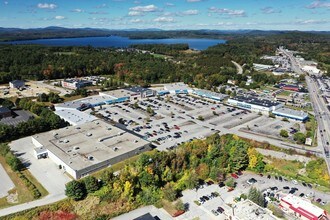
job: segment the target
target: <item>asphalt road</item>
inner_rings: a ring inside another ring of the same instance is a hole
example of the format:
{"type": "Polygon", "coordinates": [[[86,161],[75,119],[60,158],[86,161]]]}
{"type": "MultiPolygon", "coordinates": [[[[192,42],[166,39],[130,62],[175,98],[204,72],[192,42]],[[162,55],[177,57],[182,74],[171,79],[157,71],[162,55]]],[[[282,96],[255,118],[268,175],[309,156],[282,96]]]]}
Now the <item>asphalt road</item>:
{"type": "MultiPolygon", "coordinates": [[[[319,132],[320,136],[318,144],[321,149],[327,165],[329,174],[330,172],[330,158],[326,156],[326,152],[329,152],[330,132],[329,134],[330,117],[329,112],[326,105],[322,99],[321,95],[318,94],[319,88],[316,82],[310,77],[306,75],[306,81],[310,96],[313,107],[315,114],[316,119],[318,123],[319,132]]],[[[305,74],[301,69],[300,63],[294,57],[292,52],[283,49],[279,49],[287,56],[288,56],[291,62],[292,68],[296,73],[301,74],[305,74]]]]}
{"type": "Polygon", "coordinates": [[[243,69],[242,66],[234,61],[230,61],[236,66],[237,70],[237,74],[242,74],[243,73],[243,69]]]}
{"type": "Polygon", "coordinates": [[[326,156],[326,151],[329,151],[329,146],[330,136],[329,131],[330,127],[330,119],[328,110],[324,102],[321,97],[318,93],[318,86],[316,82],[310,77],[306,75],[306,80],[308,87],[315,114],[316,119],[318,123],[318,125],[320,137],[321,142],[317,143],[322,147],[323,151],[325,160],[327,163],[329,174],[330,172],[330,158],[326,156]]]}

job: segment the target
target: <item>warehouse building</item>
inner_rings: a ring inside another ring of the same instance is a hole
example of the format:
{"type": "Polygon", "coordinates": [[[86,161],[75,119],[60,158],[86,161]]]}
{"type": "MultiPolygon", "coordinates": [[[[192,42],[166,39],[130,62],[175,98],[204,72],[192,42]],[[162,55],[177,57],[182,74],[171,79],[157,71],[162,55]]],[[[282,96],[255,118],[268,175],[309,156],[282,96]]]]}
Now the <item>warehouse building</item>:
{"type": "Polygon", "coordinates": [[[293,215],[298,219],[305,220],[326,220],[326,212],[322,209],[316,206],[309,201],[306,200],[298,197],[291,194],[289,194],[280,199],[280,207],[285,211],[293,215]]]}
{"type": "Polygon", "coordinates": [[[75,179],[79,179],[89,174],[104,168],[151,149],[151,143],[132,134],[111,125],[101,120],[97,120],[92,122],[88,122],[81,125],[68,127],[32,136],[32,141],[35,146],[34,152],[37,159],[47,157],[75,179]]]}
{"type": "Polygon", "coordinates": [[[193,92],[193,89],[191,88],[187,85],[181,82],[176,83],[168,84],[164,85],[164,90],[169,92],[171,94],[189,94],[193,92]]]}
{"type": "Polygon", "coordinates": [[[225,213],[229,218],[229,219],[242,220],[279,220],[270,210],[262,207],[249,200],[242,200],[242,201],[235,203],[235,204],[232,209],[227,209],[225,213]]]}
{"type": "Polygon", "coordinates": [[[131,87],[125,88],[125,90],[135,93],[135,95],[140,96],[140,98],[144,98],[151,97],[156,95],[156,91],[146,88],[138,86],[133,86],[135,87],[131,87]]]}
{"type": "Polygon", "coordinates": [[[292,119],[300,121],[306,121],[308,118],[308,113],[304,112],[305,111],[300,111],[287,108],[283,107],[277,109],[272,112],[274,115],[290,119],[292,119]]]}
{"type": "Polygon", "coordinates": [[[258,97],[252,96],[235,96],[237,97],[227,99],[228,104],[241,108],[249,110],[256,112],[260,112],[264,114],[267,114],[283,106],[284,105],[278,102],[266,99],[262,99],[258,97]]]}
{"type": "Polygon", "coordinates": [[[93,82],[89,80],[73,79],[67,79],[62,81],[61,80],[61,85],[62,87],[75,90],[81,88],[92,85],[93,83],[93,82]]]}
{"type": "Polygon", "coordinates": [[[225,99],[229,97],[230,96],[219,93],[214,92],[207,90],[197,89],[192,92],[192,94],[199,96],[199,97],[209,99],[213,101],[219,101],[219,102],[224,100],[225,99]]]}
{"type": "Polygon", "coordinates": [[[9,83],[9,87],[12,88],[21,88],[25,86],[25,82],[22,80],[14,80],[10,82],[9,83]]]}

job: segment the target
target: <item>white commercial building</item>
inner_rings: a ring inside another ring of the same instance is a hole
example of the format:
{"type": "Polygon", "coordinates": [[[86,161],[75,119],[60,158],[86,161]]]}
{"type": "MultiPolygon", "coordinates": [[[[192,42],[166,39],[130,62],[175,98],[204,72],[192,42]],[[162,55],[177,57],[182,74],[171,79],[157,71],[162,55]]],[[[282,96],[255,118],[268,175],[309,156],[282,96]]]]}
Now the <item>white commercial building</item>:
{"type": "Polygon", "coordinates": [[[283,106],[284,105],[278,102],[265,99],[263,99],[253,96],[236,96],[236,97],[228,99],[227,103],[233,106],[249,110],[256,112],[260,112],[264,114],[267,114],[283,106]]]}
{"type": "Polygon", "coordinates": [[[298,197],[291,194],[289,194],[280,199],[280,206],[283,210],[284,211],[293,215],[297,218],[303,220],[326,220],[326,212],[322,209],[313,204],[308,200],[303,199],[298,197]]]}
{"type": "Polygon", "coordinates": [[[88,122],[81,125],[68,127],[32,136],[32,141],[35,146],[34,154],[38,158],[50,157],[49,158],[62,169],[76,179],[78,179],[103,168],[107,167],[148,150],[149,150],[151,146],[149,142],[123,130],[109,124],[101,120],[97,120],[92,122],[88,122]]]}

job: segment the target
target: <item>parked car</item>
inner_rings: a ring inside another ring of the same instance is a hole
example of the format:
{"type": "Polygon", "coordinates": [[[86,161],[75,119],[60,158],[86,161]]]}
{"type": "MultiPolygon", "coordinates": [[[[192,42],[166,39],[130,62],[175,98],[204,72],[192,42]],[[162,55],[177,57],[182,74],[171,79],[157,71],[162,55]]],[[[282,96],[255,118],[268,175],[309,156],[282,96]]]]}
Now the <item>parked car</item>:
{"type": "Polygon", "coordinates": [[[220,183],[218,184],[220,188],[224,187],[226,185],[222,182],[218,182],[220,183]]]}
{"type": "Polygon", "coordinates": [[[240,178],[239,177],[237,174],[233,173],[232,172],[231,176],[236,179],[240,178]]]}
{"type": "Polygon", "coordinates": [[[210,211],[216,216],[218,216],[220,214],[215,210],[210,211]]]}
{"type": "Polygon", "coordinates": [[[257,180],[253,178],[249,178],[251,179],[247,180],[247,183],[251,185],[257,182],[257,180]]]}
{"type": "Polygon", "coordinates": [[[221,213],[220,214],[224,212],[225,210],[221,207],[220,206],[217,208],[217,212],[221,213]]]}

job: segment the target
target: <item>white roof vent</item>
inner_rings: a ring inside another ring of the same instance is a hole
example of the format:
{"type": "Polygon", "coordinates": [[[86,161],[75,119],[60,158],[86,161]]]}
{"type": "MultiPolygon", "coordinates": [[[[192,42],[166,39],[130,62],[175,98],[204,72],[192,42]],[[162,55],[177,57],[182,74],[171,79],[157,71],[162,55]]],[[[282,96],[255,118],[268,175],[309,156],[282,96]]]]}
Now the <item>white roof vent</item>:
{"type": "Polygon", "coordinates": [[[79,150],[80,149],[77,145],[76,147],[75,145],[74,150],[79,150]]]}
{"type": "Polygon", "coordinates": [[[87,133],[86,136],[90,137],[91,135],[92,137],[92,133],[87,133]]]}
{"type": "Polygon", "coordinates": [[[114,151],[118,151],[120,149],[118,147],[114,147],[113,149],[114,151]]]}
{"type": "Polygon", "coordinates": [[[92,156],[88,156],[88,160],[94,160],[94,157],[92,156]]]}
{"type": "Polygon", "coordinates": [[[64,143],[68,143],[70,141],[66,139],[63,140],[64,143]]]}

